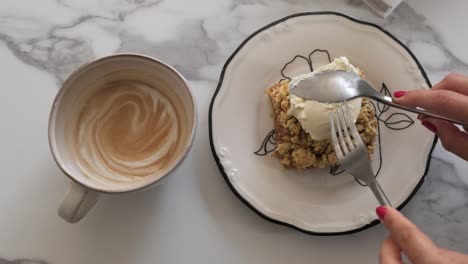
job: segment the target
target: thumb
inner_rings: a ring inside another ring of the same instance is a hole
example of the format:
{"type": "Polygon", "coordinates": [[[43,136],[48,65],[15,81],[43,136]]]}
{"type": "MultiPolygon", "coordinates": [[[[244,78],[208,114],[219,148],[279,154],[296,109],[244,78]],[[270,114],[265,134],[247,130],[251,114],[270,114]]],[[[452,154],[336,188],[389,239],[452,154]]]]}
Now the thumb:
{"type": "Polygon", "coordinates": [[[393,208],[385,206],[381,206],[376,209],[377,214],[384,225],[388,230],[392,239],[405,254],[412,263],[434,263],[438,257],[438,249],[428,237],[423,233],[412,223],[398,211],[393,208]]]}
{"type": "Polygon", "coordinates": [[[468,134],[462,131],[456,126],[450,122],[434,118],[424,117],[422,120],[422,124],[427,128],[437,134],[440,139],[442,144],[445,149],[455,154],[468,161],[468,134]]]}

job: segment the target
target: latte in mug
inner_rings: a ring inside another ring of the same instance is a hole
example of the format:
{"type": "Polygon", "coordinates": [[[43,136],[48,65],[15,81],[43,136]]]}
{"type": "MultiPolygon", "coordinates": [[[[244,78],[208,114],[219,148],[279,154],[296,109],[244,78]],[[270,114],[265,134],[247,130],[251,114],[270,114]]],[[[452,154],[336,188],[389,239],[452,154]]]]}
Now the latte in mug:
{"type": "Polygon", "coordinates": [[[149,84],[136,80],[113,81],[106,84],[94,94],[90,98],[79,114],[73,129],[73,143],[78,166],[85,175],[103,183],[122,182],[136,180],[146,177],[163,170],[176,156],[181,130],[179,122],[179,115],[174,105],[165,94],[149,84]]]}
{"type": "Polygon", "coordinates": [[[54,159],[62,171],[73,180],[59,209],[59,215],[69,222],[77,222],[91,209],[101,193],[119,193],[141,189],[158,182],[170,173],[186,156],[192,144],[196,128],[196,109],[194,99],[184,78],[173,68],[153,58],[134,54],[119,54],[102,58],[82,67],[73,73],[65,82],[55,99],[49,119],[49,143],[54,159]]]}

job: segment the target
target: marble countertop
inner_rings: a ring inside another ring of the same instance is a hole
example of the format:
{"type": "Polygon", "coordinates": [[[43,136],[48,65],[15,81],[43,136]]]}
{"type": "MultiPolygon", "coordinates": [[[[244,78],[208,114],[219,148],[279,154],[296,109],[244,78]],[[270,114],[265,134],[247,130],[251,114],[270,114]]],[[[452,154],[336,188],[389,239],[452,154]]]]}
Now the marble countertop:
{"type": "MultiPolygon", "coordinates": [[[[0,151],[2,178],[0,186],[0,263],[247,263],[377,263],[380,242],[387,233],[380,225],[353,235],[334,237],[314,237],[265,221],[241,203],[229,189],[220,174],[210,152],[208,136],[208,104],[215,89],[221,68],[227,58],[246,36],[267,23],[290,14],[307,11],[336,11],[383,26],[400,39],[415,53],[434,84],[450,71],[468,73],[468,36],[463,25],[468,24],[468,3],[462,0],[450,1],[450,5],[434,0],[407,0],[386,20],[379,18],[358,0],[340,1],[283,0],[279,1],[253,0],[165,0],[103,0],[97,1],[59,0],[28,1],[24,0],[4,0],[0,4],[0,73],[2,126],[0,151]],[[85,219],[73,226],[57,217],[57,209],[69,181],[56,166],[50,154],[47,141],[47,120],[52,101],[64,79],[77,67],[95,58],[117,52],[137,52],[156,57],[174,66],[187,78],[194,91],[199,110],[199,130],[191,153],[165,184],[149,190],[115,196],[104,196],[85,219]]],[[[402,211],[441,246],[468,253],[468,186],[467,163],[444,151],[439,144],[435,149],[427,179],[421,189],[402,211]]]]}

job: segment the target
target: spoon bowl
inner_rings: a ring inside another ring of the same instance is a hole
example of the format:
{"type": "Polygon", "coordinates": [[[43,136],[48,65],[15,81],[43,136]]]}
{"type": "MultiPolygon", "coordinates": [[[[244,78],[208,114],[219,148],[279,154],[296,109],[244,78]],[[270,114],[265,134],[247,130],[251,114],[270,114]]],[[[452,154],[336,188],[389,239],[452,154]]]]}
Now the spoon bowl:
{"type": "Polygon", "coordinates": [[[468,126],[468,124],[441,114],[418,107],[411,107],[405,106],[395,103],[392,97],[382,95],[375,90],[369,83],[361,78],[355,72],[337,71],[324,71],[298,81],[289,87],[290,93],[307,100],[312,100],[324,103],[335,103],[347,101],[359,97],[364,97],[372,99],[393,107],[423,115],[429,116],[440,119],[446,120],[458,125],[468,126]]]}

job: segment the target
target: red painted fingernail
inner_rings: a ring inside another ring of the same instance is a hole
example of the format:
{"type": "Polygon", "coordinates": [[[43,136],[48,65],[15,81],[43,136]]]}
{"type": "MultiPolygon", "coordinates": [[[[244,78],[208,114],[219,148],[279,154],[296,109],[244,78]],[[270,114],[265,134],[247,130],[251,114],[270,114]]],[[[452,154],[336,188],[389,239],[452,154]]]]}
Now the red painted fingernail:
{"type": "Polygon", "coordinates": [[[437,131],[437,128],[431,123],[427,121],[422,121],[421,124],[434,133],[438,132],[437,131]]]}
{"type": "Polygon", "coordinates": [[[385,215],[387,212],[387,208],[384,206],[380,206],[376,208],[376,213],[380,219],[384,219],[385,215]]]}
{"type": "Polygon", "coordinates": [[[397,91],[395,92],[394,93],[394,97],[399,98],[404,96],[407,92],[408,91],[397,91]]]}

